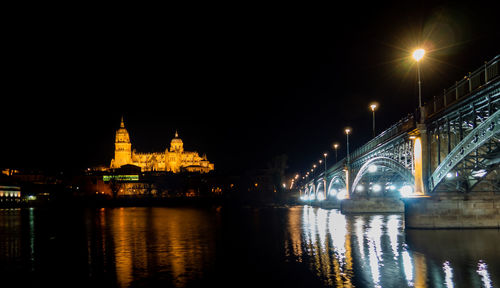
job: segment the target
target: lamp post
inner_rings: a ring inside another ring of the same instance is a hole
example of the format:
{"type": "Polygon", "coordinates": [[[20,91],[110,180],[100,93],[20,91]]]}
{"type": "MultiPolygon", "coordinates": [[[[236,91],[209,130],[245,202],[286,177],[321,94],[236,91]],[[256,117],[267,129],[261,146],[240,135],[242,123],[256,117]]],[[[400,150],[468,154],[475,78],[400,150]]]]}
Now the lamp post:
{"type": "Polygon", "coordinates": [[[326,176],[326,170],[327,166],[326,162],[326,158],[328,154],[326,153],[323,154],[324,158],[324,162],[325,174],[325,178],[326,176]]]}
{"type": "Polygon", "coordinates": [[[417,63],[418,82],[419,90],[419,108],[423,107],[422,106],[421,95],[421,85],[420,66],[420,60],[424,57],[425,53],[425,50],[420,48],[418,49],[417,49],[413,52],[412,56],[417,63]]]}
{"type": "Polygon", "coordinates": [[[324,158],[324,178],[323,176],[324,184],[324,192],[325,200],[326,198],[328,194],[327,195],[327,191],[326,188],[327,190],[326,184],[327,186],[327,172],[326,174],[327,169],[326,158],[328,154],[326,153],[323,154],[324,158]]]}
{"type": "Polygon", "coordinates": [[[335,151],[335,160],[337,164],[338,161],[338,156],[337,152],[339,147],[339,144],[338,143],[334,143],[333,146],[333,147],[335,151]]]}
{"type": "Polygon", "coordinates": [[[376,103],[372,103],[370,106],[370,108],[372,112],[372,120],[373,118],[372,124],[373,136],[374,138],[376,134],[375,125],[375,111],[378,107],[376,103]]]}
{"type": "Polygon", "coordinates": [[[350,160],[349,157],[349,134],[351,133],[351,129],[349,128],[345,128],[346,139],[347,145],[347,164],[349,165],[350,160]]]}
{"type": "Polygon", "coordinates": [[[346,130],[345,131],[347,143],[347,160],[345,172],[346,174],[346,199],[349,199],[350,197],[350,164],[349,145],[349,134],[351,133],[351,129],[348,127],[344,129],[346,130]]]}

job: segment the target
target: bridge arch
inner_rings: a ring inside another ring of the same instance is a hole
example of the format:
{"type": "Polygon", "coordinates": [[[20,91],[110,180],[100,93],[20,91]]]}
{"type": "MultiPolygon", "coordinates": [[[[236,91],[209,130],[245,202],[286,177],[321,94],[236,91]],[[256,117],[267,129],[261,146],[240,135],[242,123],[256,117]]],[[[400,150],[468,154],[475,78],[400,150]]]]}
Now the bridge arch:
{"type": "Polygon", "coordinates": [[[326,194],[324,180],[325,179],[321,178],[317,180],[316,189],[316,199],[321,200],[323,200],[327,198],[324,196],[328,196],[326,194]],[[323,193],[322,195],[319,193],[323,193]]]}
{"type": "Polygon", "coordinates": [[[339,190],[344,189],[346,188],[346,184],[345,180],[342,176],[338,175],[335,175],[330,181],[328,185],[328,189],[327,198],[330,197],[335,197],[339,190]]]}
{"type": "Polygon", "coordinates": [[[407,182],[414,186],[414,181],[415,183],[414,177],[411,170],[409,170],[402,165],[402,164],[397,161],[387,157],[379,156],[380,157],[375,157],[369,160],[363,164],[357,173],[354,179],[350,193],[354,192],[354,191],[361,180],[369,171],[370,167],[373,165],[384,167],[389,169],[393,171],[400,176],[407,182]]]}
{"type": "Polygon", "coordinates": [[[313,200],[316,199],[316,191],[314,183],[311,183],[309,186],[309,200],[313,200]]]}
{"type": "Polygon", "coordinates": [[[447,178],[457,178],[455,182],[461,181],[462,185],[460,183],[451,189],[465,190],[469,191],[486,178],[490,172],[496,170],[500,163],[500,149],[499,145],[500,127],[500,110],[498,110],[475,128],[455,146],[446,157],[438,166],[429,179],[428,187],[430,192],[435,191],[438,185],[446,182],[447,178]]]}

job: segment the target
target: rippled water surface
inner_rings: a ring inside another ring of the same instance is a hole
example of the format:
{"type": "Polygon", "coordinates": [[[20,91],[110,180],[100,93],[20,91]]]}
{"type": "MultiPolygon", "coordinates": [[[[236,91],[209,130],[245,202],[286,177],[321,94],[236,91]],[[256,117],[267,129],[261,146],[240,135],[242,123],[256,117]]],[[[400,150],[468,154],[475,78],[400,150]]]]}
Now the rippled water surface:
{"type": "Polygon", "coordinates": [[[343,215],[337,210],[326,210],[307,206],[303,207],[258,209],[252,208],[235,210],[224,207],[209,209],[179,208],[121,208],[88,210],[0,209],[0,275],[5,287],[54,287],[61,284],[67,287],[206,287],[210,286],[255,287],[500,287],[500,230],[404,230],[403,214],[363,215],[343,215]]]}

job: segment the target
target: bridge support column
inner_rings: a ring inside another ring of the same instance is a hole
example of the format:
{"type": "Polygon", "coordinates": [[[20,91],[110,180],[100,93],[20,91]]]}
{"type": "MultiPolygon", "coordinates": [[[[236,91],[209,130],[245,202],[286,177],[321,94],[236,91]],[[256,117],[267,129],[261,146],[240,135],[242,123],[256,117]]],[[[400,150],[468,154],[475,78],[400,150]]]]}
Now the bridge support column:
{"type": "Polygon", "coordinates": [[[421,196],[425,195],[425,192],[423,182],[423,153],[421,137],[417,137],[414,142],[414,168],[415,190],[414,194],[421,196]]]}
{"type": "Polygon", "coordinates": [[[427,132],[425,124],[417,124],[418,135],[415,136],[413,148],[414,148],[414,161],[415,195],[422,196],[426,194],[426,188],[425,184],[428,178],[429,163],[428,154],[429,156],[428,137],[427,132]]]}
{"type": "Polygon", "coordinates": [[[404,204],[401,200],[396,198],[382,197],[374,197],[369,199],[363,198],[345,199],[341,201],[340,207],[343,214],[356,213],[404,213],[404,204]]]}
{"type": "Polygon", "coordinates": [[[459,193],[451,193],[447,192],[425,197],[407,198],[403,199],[405,204],[405,227],[410,228],[436,229],[453,228],[500,228],[500,194],[493,192],[475,192],[467,194],[459,193]]]}

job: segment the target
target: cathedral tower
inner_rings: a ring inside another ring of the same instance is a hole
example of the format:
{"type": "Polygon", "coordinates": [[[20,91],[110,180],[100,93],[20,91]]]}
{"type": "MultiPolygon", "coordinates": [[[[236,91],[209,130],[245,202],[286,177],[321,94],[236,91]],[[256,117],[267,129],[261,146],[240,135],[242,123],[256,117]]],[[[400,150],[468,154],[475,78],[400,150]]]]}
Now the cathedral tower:
{"type": "Polygon", "coordinates": [[[124,165],[132,163],[132,157],[131,144],[129,134],[124,125],[123,117],[122,116],[120,127],[117,131],[115,141],[115,156],[111,164],[111,168],[119,168],[124,165]]]}

